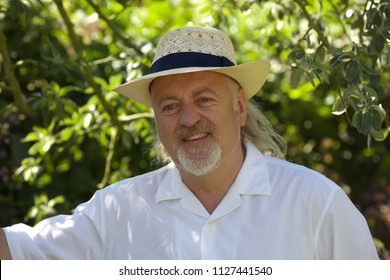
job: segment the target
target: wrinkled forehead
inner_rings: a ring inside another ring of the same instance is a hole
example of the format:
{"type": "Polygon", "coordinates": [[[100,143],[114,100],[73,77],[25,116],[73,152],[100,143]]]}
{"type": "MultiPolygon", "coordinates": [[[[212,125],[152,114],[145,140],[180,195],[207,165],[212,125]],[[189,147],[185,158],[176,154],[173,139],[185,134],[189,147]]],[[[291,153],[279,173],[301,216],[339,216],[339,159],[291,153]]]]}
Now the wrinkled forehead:
{"type": "Polygon", "coordinates": [[[184,73],[171,75],[167,76],[158,77],[151,82],[149,88],[149,94],[151,94],[153,100],[153,94],[156,95],[161,90],[168,90],[171,88],[176,88],[181,87],[187,89],[193,86],[220,85],[224,83],[229,86],[232,86],[236,88],[241,88],[238,82],[232,78],[224,74],[219,73],[211,71],[200,71],[198,72],[184,73]]]}

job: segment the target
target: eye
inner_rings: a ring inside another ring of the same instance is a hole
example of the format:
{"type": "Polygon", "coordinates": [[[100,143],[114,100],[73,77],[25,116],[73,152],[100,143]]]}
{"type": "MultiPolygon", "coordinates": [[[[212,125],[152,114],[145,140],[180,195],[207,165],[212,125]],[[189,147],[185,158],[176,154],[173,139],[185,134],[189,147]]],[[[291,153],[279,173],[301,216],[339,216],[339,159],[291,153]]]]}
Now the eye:
{"type": "Polygon", "coordinates": [[[213,103],[214,99],[213,99],[209,97],[201,97],[198,99],[198,103],[203,106],[211,106],[213,103]]]}
{"type": "Polygon", "coordinates": [[[176,109],[178,106],[177,104],[168,104],[162,107],[162,112],[170,112],[176,109]]]}

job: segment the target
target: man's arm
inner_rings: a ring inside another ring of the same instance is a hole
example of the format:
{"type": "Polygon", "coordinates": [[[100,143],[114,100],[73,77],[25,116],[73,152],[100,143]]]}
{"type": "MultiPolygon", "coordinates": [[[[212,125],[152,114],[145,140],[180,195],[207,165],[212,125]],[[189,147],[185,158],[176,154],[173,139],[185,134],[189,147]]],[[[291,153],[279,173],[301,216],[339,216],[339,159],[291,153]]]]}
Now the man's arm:
{"type": "Polygon", "coordinates": [[[8,260],[12,259],[8,245],[8,243],[3,229],[0,229],[0,259],[3,260],[8,260]]]}

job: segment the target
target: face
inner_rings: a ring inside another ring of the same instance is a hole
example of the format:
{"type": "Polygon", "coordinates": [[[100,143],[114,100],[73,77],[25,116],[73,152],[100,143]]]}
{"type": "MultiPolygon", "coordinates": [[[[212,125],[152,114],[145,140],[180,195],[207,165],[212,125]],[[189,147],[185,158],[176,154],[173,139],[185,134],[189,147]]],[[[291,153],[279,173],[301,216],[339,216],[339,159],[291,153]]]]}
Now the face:
{"type": "Polygon", "coordinates": [[[246,119],[246,99],[244,91],[230,77],[214,72],[197,72],[193,73],[180,74],[157,78],[151,86],[152,104],[154,110],[159,137],[167,152],[180,170],[198,176],[206,175],[222,165],[238,158],[243,151],[240,135],[241,126],[245,125],[246,119]]]}

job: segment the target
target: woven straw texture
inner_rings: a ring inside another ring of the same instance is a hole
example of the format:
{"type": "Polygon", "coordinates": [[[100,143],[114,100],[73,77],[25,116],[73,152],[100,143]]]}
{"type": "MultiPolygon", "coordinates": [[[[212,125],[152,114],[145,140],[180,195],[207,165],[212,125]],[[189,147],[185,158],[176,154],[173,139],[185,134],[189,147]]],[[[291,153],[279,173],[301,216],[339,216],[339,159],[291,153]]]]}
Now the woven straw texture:
{"type": "Polygon", "coordinates": [[[233,45],[230,39],[222,31],[212,28],[185,27],[180,29],[168,31],[160,40],[156,48],[156,52],[153,63],[160,58],[169,54],[184,52],[194,52],[210,54],[217,56],[222,56],[227,58],[236,65],[236,58],[233,45]]]}

